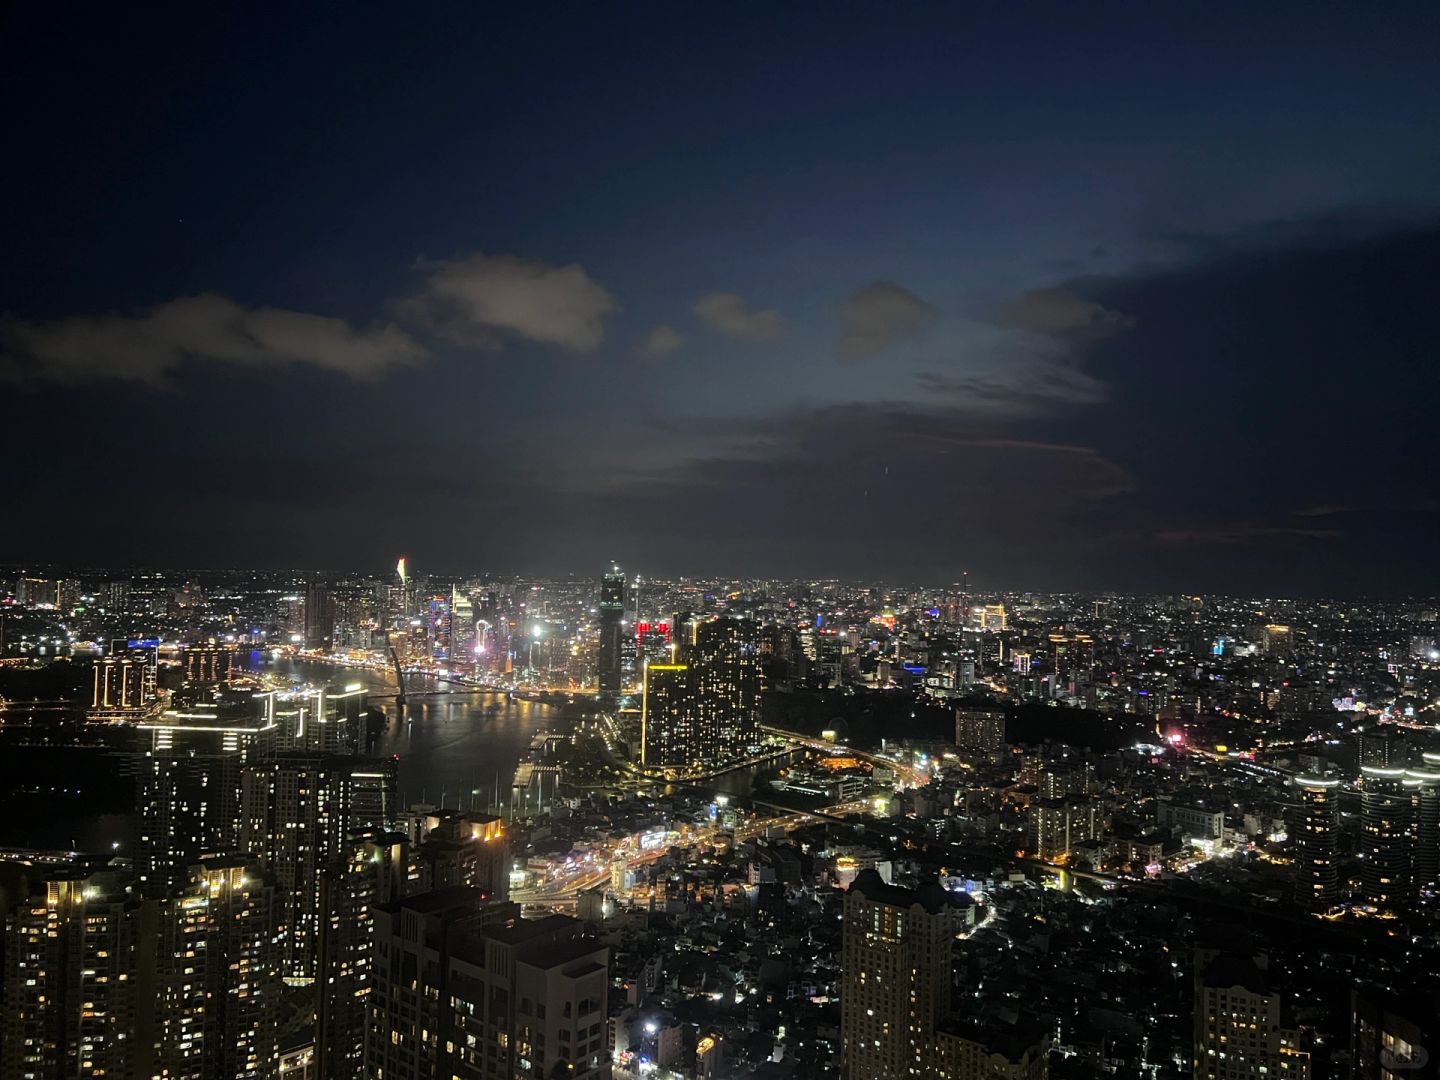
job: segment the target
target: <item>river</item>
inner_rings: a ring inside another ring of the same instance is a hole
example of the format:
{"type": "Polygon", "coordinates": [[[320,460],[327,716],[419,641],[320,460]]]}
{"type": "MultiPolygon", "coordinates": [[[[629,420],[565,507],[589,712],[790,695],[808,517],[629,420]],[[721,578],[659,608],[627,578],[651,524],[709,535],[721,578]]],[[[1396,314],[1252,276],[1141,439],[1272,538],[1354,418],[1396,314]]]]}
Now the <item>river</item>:
{"type": "Polygon", "coordinates": [[[429,676],[406,674],[407,702],[403,719],[394,700],[395,684],[385,673],[252,653],[260,659],[257,669],[293,682],[361,684],[369,691],[371,706],[385,713],[386,722],[373,753],[399,757],[399,792],[402,804],[425,802],[493,811],[497,797],[508,802],[510,787],[517,765],[527,755],[533,736],[544,731],[569,732],[571,723],[557,708],[495,692],[466,691],[449,682],[429,676]]]}

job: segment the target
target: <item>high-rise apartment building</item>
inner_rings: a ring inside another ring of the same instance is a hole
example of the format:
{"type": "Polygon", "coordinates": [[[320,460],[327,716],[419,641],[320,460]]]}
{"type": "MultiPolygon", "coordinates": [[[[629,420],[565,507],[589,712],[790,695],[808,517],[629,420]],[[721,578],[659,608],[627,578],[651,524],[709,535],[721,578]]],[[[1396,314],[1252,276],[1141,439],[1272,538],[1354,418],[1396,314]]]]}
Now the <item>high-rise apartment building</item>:
{"type": "Polygon", "coordinates": [[[697,744],[691,747],[692,763],[729,761],[746,757],[755,745],[761,697],[758,629],[753,623],[734,619],[719,619],[704,623],[696,630],[694,644],[686,648],[683,658],[689,664],[694,686],[692,701],[696,714],[694,728],[697,744]]]}
{"type": "Polygon", "coordinates": [[[957,708],[955,712],[955,745],[961,756],[973,760],[997,759],[1005,751],[1005,714],[1002,710],[957,708]]]}
{"type": "Polygon", "coordinates": [[[146,655],[121,653],[105,657],[96,662],[93,669],[91,711],[97,713],[130,713],[143,711],[153,701],[155,693],[155,671],[146,655]]]}
{"type": "Polygon", "coordinates": [[[537,920],[507,919],[486,924],[456,949],[449,964],[456,1050],[447,1075],[469,1080],[501,1080],[528,1075],[575,1077],[579,1080],[605,1080],[611,1075],[608,1026],[609,948],[584,935],[585,924],[567,916],[553,915],[537,920]]]}
{"type": "Polygon", "coordinates": [[[162,1077],[178,1080],[260,1080],[274,1075],[280,984],[275,959],[271,890],[255,867],[242,858],[209,855],[188,869],[188,879],[160,897],[143,897],[130,890],[128,868],[8,864],[4,869],[4,1014],[0,1022],[0,1071],[6,1078],[97,1077],[162,1077]]]}
{"type": "Polygon", "coordinates": [[[315,979],[323,913],[321,898],[323,873],[344,856],[348,838],[361,829],[388,829],[394,825],[396,809],[396,764],[394,760],[289,752],[246,763],[241,772],[239,847],[265,866],[274,881],[281,969],[287,981],[307,982],[315,979]]]}
{"type": "Polygon", "coordinates": [[[149,747],[137,760],[137,797],[134,854],[137,888],[148,894],[163,894],[168,886],[186,881],[188,869],[203,853],[235,850],[239,842],[241,767],[273,751],[276,729],[274,716],[251,706],[234,713],[219,705],[215,708],[163,713],[158,719],[137,726],[149,736],[149,747]]]}
{"type": "Polygon", "coordinates": [[[696,628],[692,644],[681,646],[676,663],[647,664],[644,675],[641,709],[641,761],[646,768],[682,770],[743,758],[751,752],[756,740],[760,700],[759,637],[751,623],[726,619],[702,623],[696,628]]]}
{"type": "Polygon", "coordinates": [[[230,680],[235,662],[235,649],[223,645],[206,644],[186,646],[183,652],[183,659],[186,684],[193,686],[212,686],[230,680]]]}
{"type": "Polygon", "coordinates": [[[1303,1048],[1288,1003],[1270,986],[1266,956],[1197,949],[1195,958],[1194,1045],[1193,1073],[1195,1080],[1310,1080],[1311,1054],[1303,1048]]]}
{"type": "Polygon", "coordinates": [[[1302,774],[1294,779],[1298,797],[1292,808],[1293,819],[1288,828],[1294,847],[1294,881],[1296,902],[1305,907],[1323,907],[1335,900],[1338,894],[1337,844],[1339,829],[1338,807],[1339,779],[1302,774]]]}
{"type": "Polygon", "coordinates": [[[1358,986],[1351,990],[1351,1076],[1356,1080],[1434,1080],[1440,1075],[1440,1055],[1433,1049],[1440,1045],[1440,994],[1433,985],[1402,994],[1372,986],[1358,986]]]}
{"type": "Polygon", "coordinates": [[[303,642],[306,649],[328,652],[333,645],[335,628],[335,607],[333,597],[327,584],[317,581],[307,583],[304,599],[303,628],[303,642]]]}
{"type": "Polygon", "coordinates": [[[364,1075],[364,1052],[371,997],[374,987],[374,905],[394,904],[406,893],[409,845],[402,834],[380,830],[364,830],[347,838],[342,853],[320,873],[319,932],[314,1070],[318,1080],[347,1080],[364,1075]]]}
{"type": "Polygon", "coordinates": [[[136,1002],[130,987],[136,947],[131,907],[121,882],[115,874],[76,866],[6,865],[0,878],[0,902],[3,906],[3,1014],[0,1018],[0,1075],[21,1079],[102,1075],[125,1076],[131,1064],[136,1002]]]}
{"type": "Polygon", "coordinates": [[[641,706],[641,765],[647,768],[683,767],[690,759],[690,749],[695,742],[693,728],[695,713],[691,699],[693,685],[688,664],[652,664],[645,667],[641,706]]]}
{"type": "Polygon", "coordinates": [[[1423,764],[1406,769],[1405,785],[1412,795],[1412,849],[1411,872],[1412,885],[1417,890],[1432,890],[1440,886],[1440,753],[1429,751],[1422,754],[1423,764]]]}
{"type": "Polygon", "coordinates": [[[950,1023],[952,1010],[952,978],[957,937],[973,925],[974,909],[968,897],[951,892],[932,882],[914,891],[886,884],[875,869],[860,870],[845,896],[843,916],[841,1065],[843,1080],[904,1080],[936,1074],[938,1034],[950,1023]]]}
{"type": "Polygon", "coordinates": [[[1408,762],[1409,748],[1401,733],[1392,725],[1377,725],[1360,732],[1357,736],[1357,751],[1358,763],[1361,767],[1390,768],[1403,768],[1408,762]]]}
{"type": "Polygon", "coordinates": [[[505,1080],[524,1075],[577,1077],[581,1080],[604,1080],[610,1073],[606,1020],[609,977],[609,949],[584,936],[584,923],[558,914],[538,920],[520,920],[517,905],[487,902],[480,890],[454,886],[374,907],[376,946],[365,1076],[425,1079],[505,1080]]]}
{"type": "Polygon", "coordinates": [[[602,576],[598,609],[599,642],[598,655],[598,691],[602,702],[612,703],[618,701],[621,691],[623,623],[625,606],[625,576],[616,565],[602,576]]]}
{"type": "Polygon", "coordinates": [[[165,960],[172,982],[167,999],[177,1010],[203,1006],[201,1080],[263,1080],[273,1074],[278,1049],[277,1022],[281,984],[273,891],[256,865],[243,855],[203,857],[192,870],[191,886],[171,906],[175,945],[165,960]],[[187,990],[174,991],[173,979],[190,980],[192,971],[201,975],[202,993],[187,1000],[187,990]]]}
{"type": "Polygon", "coordinates": [[[1281,624],[1269,624],[1262,628],[1261,644],[1263,652],[1267,655],[1285,658],[1293,655],[1294,647],[1294,635],[1290,626],[1281,624]]]}
{"type": "Polygon", "coordinates": [[[1029,808],[1029,833],[1026,852],[1046,861],[1064,861],[1078,844],[1098,838],[1102,831],[1102,815],[1098,806],[1088,796],[1071,795],[1061,797],[1036,799],[1029,808]]]}
{"type": "Polygon", "coordinates": [[[1363,766],[1361,770],[1362,795],[1361,800],[1361,872],[1362,892],[1366,900],[1384,910],[1393,910],[1408,897],[1411,887],[1411,866],[1412,794],[1405,782],[1406,770],[1398,767],[1363,766]]]}
{"type": "Polygon", "coordinates": [[[493,815],[439,810],[414,817],[413,856],[417,891],[427,891],[453,886],[466,886],[480,889],[489,901],[508,899],[511,864],[509,844],[502,819],[493,815]]]}

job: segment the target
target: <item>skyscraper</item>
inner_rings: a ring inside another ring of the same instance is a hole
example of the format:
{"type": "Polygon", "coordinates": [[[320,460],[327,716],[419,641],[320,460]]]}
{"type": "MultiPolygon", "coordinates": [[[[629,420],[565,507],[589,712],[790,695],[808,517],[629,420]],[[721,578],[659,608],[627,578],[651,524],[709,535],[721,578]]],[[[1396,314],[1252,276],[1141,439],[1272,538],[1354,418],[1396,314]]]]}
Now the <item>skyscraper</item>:
{"type": "Polygon", "coordinates": [[[1396,767],[1363,766],[1361,770],[1363,789],[1361,800],[1361,869],[1362,891],[1366,900],[1384,910],[1392,910],[1410,894],[1412,797],[1405,783],[1405,769],[1396,767]]]}
{"type": "Polygon", "coordinates": [[[317,580],[307,583],[304,601],[304,620],[303,641],[306,649],[328,652],[333,644],[335,625],[335,609],[332,596],[327,585],[317,580]]]}
{"type": "Polygon", "coordinates": [[[203,857],[193,869],[190,889],[172,907],[176,938],[192,935],[193,941],[172,951],[166,960],[172,974],[185,980],[192,965],[202,973],[203,993],[186,1002],[183,991],[169,996],[178,1008],[191,1008],[203,1001],[203,1078],[261,1080],[271,1074],[278,1050],[277,1022],[281,980],[275,944],[274,892],[249,858],[237,855],[203,857]]]}
{"type": "Polygon", "coordinates": [[[112,872],[93,873],[80,866],[11,865],[0,870],[0,894],[3,898],[3,1015],[0,1019],[0,1075],[16,1078],[95,1075],[127,1076],[135,1032],[135,1001],[129,983],[135,961],[134,925],[123,884],[112,872]]]}
{"type": "Polygon", "coordinates": [[[1430,987],[1399,994],[1370,984],[1351,989],[1351,1075],[1354,1080],[1395,1080],[1398,1076],[1411,1080],[1434,1080],[1440,1073],[1440,1063],[1433,1048],[1440,1044],[1440,994],[1430,987]]]}
{"type": "Polygon", "coordinates": [[[235,648],[212,644],[186,646],[183,656],[186,684],[193,686],[214,685],[228,680],[231,676],[235,658],[235,648]]]}
{"type": "Polygon", "coordinates": [[[621,690],[622,644],[625,598],[625,577],[618,566],[613,566],[602,576],[598,609],[599,620],[598,689],[601,702],[612,703],[619,700],[621,690]]]}
{"type": "Polygon", "coordinates": [[[1299,798],[1293,809],[1294,819],[1289,829],[1294,845],[1294,878],[1296,902],[1307,907],[1323,906],[1337,898],[1338,889],[1337,844],[1339,827],[1338,814],[1338,779],[1303,774],[1295,778],[1299,798]]]}
{"type": "Polygon", "coordinates": [[[1302,1048],[1289,1005],[1270,985],[1265,955],[1197,949],[1195,962],[1194,1047],[1194,1080],[1310,1080],[1311,1055],[1302,1048]]]}
{"type": "Polygon", "coordinates": [[[207,852],[236,850],[239,840],[241,767],[273,751],[277,726],[272,712],[248,702],[237,711],[220,706],[183,712],[167,712],[154,721],[137,725],[150,736],[149,748],[137,760],[137,795],[134,862],[138,888],[149,895],[158,895],[187,878],[188,868],[207,852]]]}
{"type": "Polygon", "coordinates": [[[416,823],[419,831],[414,849],[414,862],[418,877],[417,889],[423,891],[461,885],[480,889],[488,901],[508,899],[511,863],[508,839],[501,818],[487,814],[438,811],[421,816],[416,823]]]}
{"type": "Polygon", "coordinates": [[[314,980],[318,961],[323,873],[344,856],[348,838],[361,829],[388,829],[394,824],[396,780],[395,760],[290,752],[246,764],[242,770],[239,846],[265,867],[274,880],[281,970],[288,981],[314,980]]]}
{"type": "Polygon", "coordinates": [[[969,760],[981,760],[999,757],[1005,751],[1005,714],[1002,710],[990,709],[956,708],[955,713],[955,743],[958,751],[969,760]]]}
{"type": "Polygon", "coordinates": [[[1411,874],[1413,887],[1418,890],[1440,887],[1440,753],[1426,752],[1422,756],[1423,764],[1406,770],[1405,786],[1411,791],[1413,840],[1411,874]]]}
{"type": "Polygon", "coordinates": [[[685,658],[690,665],[694,684],[693,702],[698,712],[694,726],[697,743],[692,749],[692,763],[703,761],[723,762],[746,757],[755,743],[761,698],[758,631],[753,623],[732,619],[719,619],[702,624],[696,631],[694,644],[687,649],[685,658]]]}
{"type": "Polygon", "coordinates": [[[516,904],[486,904],[480,891],[459,887],[430,892],[374,908],[377,949],[365,1075],[381,1077],[507,1080],[517,1076],[564,1076],[587,1080],[605,1080],[610,1074],[606,1021],[610,964],[608,948],[585,936],[583,922],[559,914],[533,920],[521,919],[516,904]]]}
{"type": "Polygon", "coordinates": [[[754,624],[725,618],[696,626],[690,645],[681,645],[678,663],[646,665],[642,697],[642,763],[649,768],[688,769],[746,757],[756,741],[760,699],[759,643],[754,624]]]}
{"type": "Polygon", "coordinates": [[[641,714],[641,765],[647,768],[681,767],[688,763],[693,737],[694,708],[690,700],[692,688],[689,664],[646,664],[643,679],[641,714]]]}
{"type": "Polygon", "coordinates": [[[154,697],[154,670],[147,657],[138,654],[118,653],[97,661],[93,668],[91,712],[101,714],[113,713],[120,714],[143,711],[154,697]]]}
{"type": "Polygon", "coordinates": [[[140,897],[129,889],[128,870],[120,866],[92,869],[77,865],[6,865],[0,887],[5,918],[3,1015],[0,1024],[0,1074],[38,1080],[59,1076],[168,1077],[177,1080],[256,1080],[273,1075],[280,985],[273,948],[274,930],[270,887],[244,858],[208,856],[187,869],[187,881],[173,885],[165,896],[140,897]]]}
{"type": "Polygon", "coordinates": [[[915,1077],[937,1075],[938,1035],[951,1019],[955,939],[973,923],[974,909],[967,896],[952,893],[933,881],[914,891],[886,884],[875,869],[860,870],[844,900],[841,1011],[841,1064],[843,1080],[911,1080],[915,1077]]]}
{"type": "Polygon", "coordinates": [[[342,853],[321,872],[320,885],[315,1054],[315,1069],[319,1080],[347,1080],[364,1074],[365,1036],[374,981],[374,905],[395,904],[405,892],[409,845],[402,834],[380,830],[364,830],[347,838],[342,853]]]}
{"type": "Polygon", "coordinates": [[[470,595],[457,585],[452,588],[449,615],[449,639],[447,658],[452,669],[466,671],[473,670],[475,662],[476,628],[474,608],[470,595]]]}

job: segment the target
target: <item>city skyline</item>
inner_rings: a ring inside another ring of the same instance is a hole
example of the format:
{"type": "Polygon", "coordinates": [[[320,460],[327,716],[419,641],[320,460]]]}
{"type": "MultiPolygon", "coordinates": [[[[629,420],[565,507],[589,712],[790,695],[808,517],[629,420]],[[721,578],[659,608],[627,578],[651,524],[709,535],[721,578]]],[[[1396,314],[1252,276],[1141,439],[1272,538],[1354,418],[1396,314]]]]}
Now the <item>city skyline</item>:
{"type": "Polygon", "coordinates": [[[1424,594],[1439,523],[1427,432],[1439,401],[1428,269],[1440,251],[1433,130],[1440,115],[1429,12],[1290,5],[1135,13],[1037,5],[1007,11],[818,9],[727,14],[566,11],[423,17],[397,28],[373,13],[298,13],[278,36],[265,16],[212,12],[173,22],[96,12],[81,28],[24,12],[5,45],[9,78],[28,88],[65,69],[65,87],[13,96],[12,135],[28,167],[6,174],[12,257],[1,270],[0,373],[13,452],[30,451],[6,500],[13,520],[0,559],[144,565],[379,566],[401,549],[423,566],[587,573],[609,557],[662,574],[770,575],[954,580],[966,568],[1005,588],[1313,594],[1424,594]],[[105,521],[104,560],[73,521],[105,521]]]}
{"type": "Polygon", "coordinates": [[[0,54],[6,156],[0,308],[0,1080],[1440,1080],[1440,484],[1435,480],[1440,239],[1440,10],[1433,3],[983,4],[455,4],[28,6],[6,12],[0,54]]]}
{"type": "Polygon", "coordinates": [[[992,592],[967,585],[899,589],[841,582],[638,582],[611,563],[578,580],[434,580],[406,557],[381,575],[83,572],[71,577],[0,576],[0,741],[5,745],[0,885],[5,951],[0,1057],[8,1075],[271,1080],[390,1078],[653,1080],[1034,1080],[1162,1077],[1166,1080],[1365,1080],[1431,1046],[1440,888],[1440,604],[992,592]]]}

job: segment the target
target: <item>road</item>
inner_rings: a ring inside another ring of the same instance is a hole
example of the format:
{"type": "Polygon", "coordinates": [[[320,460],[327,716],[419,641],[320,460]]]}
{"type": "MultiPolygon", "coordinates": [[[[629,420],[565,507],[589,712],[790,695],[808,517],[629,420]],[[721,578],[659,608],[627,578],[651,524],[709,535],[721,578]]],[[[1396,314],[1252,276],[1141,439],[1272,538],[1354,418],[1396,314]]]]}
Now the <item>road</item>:
{"type": "MultiPolygon", "coordinates": [[[[630,849],[630,838],[597,855],[594,864],[588,864],[536,887],[513,890],[511,899],[522,904],[542,906],[571,906],[580,892],[610,883],[613,859],[625,856],[630,849]],[[598,866],[601,861],[606,862],[603,869],[598,866]]],[[[734,843],[744,843],[767,834],[772,829],[782,829],[787,832],[835,815],[828,812],[854,806],[865,807],[863,802],[834,806],[818,812],[792,811],[784,814],[748,821],[736,827],[733,832],[717,827],[695,830],[681,837],[680,847],[692,847],[707,843],[713,843],[724,835],[732,835],[734,843]]],[[[640,869],[668,855],[669,845],[629,856],[625,861],[630,869],[640,869]]]]}

